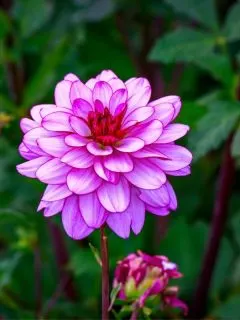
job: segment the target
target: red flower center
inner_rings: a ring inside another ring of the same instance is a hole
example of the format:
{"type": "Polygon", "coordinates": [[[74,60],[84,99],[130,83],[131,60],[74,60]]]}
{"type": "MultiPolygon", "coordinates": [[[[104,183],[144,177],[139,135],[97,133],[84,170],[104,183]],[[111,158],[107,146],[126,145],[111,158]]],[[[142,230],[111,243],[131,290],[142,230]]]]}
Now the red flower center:
{"type": "Polygon", "coordinates": [[[110,145],[115,144],[118,140],[123,138],[127,131],[121,128],[123,118],[126,112],[126,108],[123,109],[118,115],[114,116],[110,113],[109,109],[105,107],[103,112],[98,112],[90,111],[88,114],[88,125],[91,131],[91,138],[100,143],[104,145],[110,145]]]}

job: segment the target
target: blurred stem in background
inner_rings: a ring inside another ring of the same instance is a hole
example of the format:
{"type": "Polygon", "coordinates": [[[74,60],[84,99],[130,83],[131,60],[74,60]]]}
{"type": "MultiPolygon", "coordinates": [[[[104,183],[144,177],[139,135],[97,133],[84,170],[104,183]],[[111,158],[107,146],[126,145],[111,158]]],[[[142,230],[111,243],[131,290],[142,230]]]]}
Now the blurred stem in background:
{"type": "Polygon", "coordinates": [[[102,320],[108,320],[109,318],[109,296],[110,292],[109,287],[109,267],[108,246],[108,240],[104,230],[104,227],[101,227],[100,233],[101,241],[101,251],[102,271],[102,320]]]}

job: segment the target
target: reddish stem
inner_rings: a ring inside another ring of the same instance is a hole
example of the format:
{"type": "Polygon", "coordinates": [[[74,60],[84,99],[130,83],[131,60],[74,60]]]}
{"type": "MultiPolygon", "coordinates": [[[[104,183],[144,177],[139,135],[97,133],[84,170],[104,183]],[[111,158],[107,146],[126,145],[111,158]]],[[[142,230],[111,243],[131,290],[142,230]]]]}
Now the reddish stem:
{"type": "Polygon", "coordinates": [[[234,176],[234,161],[231,155],[231,149],[232,135],[226,143],[219,175],[219,183],[214,205],[212,223],[207,248],[203,262],[201,271],[193,303],[190,309],[189,316],[190,319],[200,319],[204,316],[206,309],[211,281],[218,254],[221,241],[224,233],[224,229],[226,224],[230,199],[234,176]]]}
{"type": "Polygon", "coordinates": [[[108,250],[108,242],[107,237],[104,230],[104,227],[101,227],[100,231],[101,237],[101,250],[102,270],[102,320],[109,320],[109,311],[108,313],[109,305],[109,269],[108,250]]]}

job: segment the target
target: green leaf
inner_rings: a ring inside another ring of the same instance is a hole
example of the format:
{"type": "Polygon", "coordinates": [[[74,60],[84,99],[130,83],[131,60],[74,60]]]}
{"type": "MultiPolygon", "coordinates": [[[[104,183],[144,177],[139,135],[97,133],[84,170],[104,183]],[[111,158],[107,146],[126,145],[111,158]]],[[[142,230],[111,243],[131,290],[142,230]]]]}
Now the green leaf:
{"type": "Polygon", "coordinates": [[[8,17],[4,11],[2,10],[0,10],[0,39],[4,39],[4,38],[7,34],[9,31],[11,27],[11,25],[8,17]]]}
{"type": "Polygon", "coordinates": [[[223,29],[223,33],[227,38],[228,40],[233,41],[240,39],[240,1],[238,1],[234,4],[233,4],[229,10],[223,29]]]}
{"type": "Polygon", "coordinates": [[[240,129],[239,127],[235,134],[233,138],[233,141],[231,147],[231,152],[233,157],[239,157],[240,155],[240,129]]]}
{"type": "Polygon", "coordinates": [[[102,262],[101,259],[100,254],[97,248],[95,247],[89,242],[89,246],[97,262],[100,266],[102,266],[102,262]]]}
{"type": "Polygon", "coordinates": [[[238,212],[236,212],[236,213],[231,220],[230,224],[233,234],[233,236],[235,240],[239,247],[240,249],[240,234],[239,229],[240,231],[240,211],[238,212]]]}
{"type": "Polygon", "coordinates": [[[56,70],[57,66],[61,63],[62,59],[65,54],[64,50],[66,49],[65,45],[66,43],[65,38],[57,44],[57,45],[50,53],[46,55],[37,71],[29,81],[26,86],[23,99],[23,110],[30,107],[33,104],[41,100],[51,89],[56,77],[56,70]]]}
{"type": "Polygon", "coordinates": [[[194,62],[196,65],[204,69],[210,73],[215,79],[220,81],[227,86],[231,88],[233,83],[234,78],[234,74],[229,60],[225,55],[215,54],[217,53],[212,53],[201,59],[196,59],[194,62]]]}
{"type": "Polygon", "coordinates": [[[118,284],[115,288],[112,289],[110,296],[110,305],[108,310],[110,311],[112,308],[119,292],[121,290],[122,284],[118,284]]]}
{"type": "Polygon", "coordinates": [[[195,131],[190,134],[189,139],[189,148],[193,151],[194,155],[194,159],[196,160],[205,155],[210,151],[218,148],[223,141],[228,137],[231,131],[234,127],[240,115],[240,105],[238,102],[224,101],[213,102],[209,111],[199,122],[195,131]]]}
{"type": "Polygon", "coordinates": [[[0,292],[5,286],[9,285],[12,280],[12,275],[14,271],[17,267],[22,256],[21,253],[17,252],[18,253],[12,253],[9,257],[5,258],[1,257],[0,272],[0,292]]]}
{"type": "Polygon", "coordinates": [[[204,32],[199,31],[188,28],[183,27],[166,34],[162,38],[158,39],[150,53],[149,60],[159,61],[164,63],[179,62],[189,62],[198,60],[202,57],[206,56],[213,50],[215,43],[214,37],[204,32]]]}
{"type": "Polygon", "coordinates": [[[50,19],[52,12],[53,8],[51,2],[45,0],[33,1],[23,0],[19,0],[13,3],[15,3],[13,10],[13,15],[19,23],[20,29],[20,33],[23,38],[26,38],[32,35],[37,31],[50,19]]]}
{"type": "Polygon", "coordinates": [[[165,0],[165,2],[172,6],[176,11],[185,14],[190,18],[199,22],[205,26],[215,30],[218,28],[218,23],[216,10],[215,5],[215,1],[213,0],[180,0],[182,1],[176,0],[165,0]]]}
{"type": "Polygon", "coordinates": [[[95,263],[94,258],[91,251],[89,249],[79,248],[79,250],[73,253],[71,257],[71,259],[69,265],[70,270],[72,270],[76,276],[82,276],[88,274],[95,275],[101,271],[98,270],[100,270],[99,266],[95,263]]]}
{"type": "Polygon", "coordinates": [[[203,106],[199,104],[194,101],[184,101],[181,111],[177,119],[178,122],[180,123],[184,123],[189,125],[191,129],[194,127],[195,127],[196,123],[203,117],[206,112],[206,108],[203,106]]]}
{"type": "Polygon", "coordinates": [[[230,298],[230,299],[223,304],[218,307],[214,310],[213,309],[212,315],[215,316],[220,317],[220,319],[239,319],[240,311],[239,307],[240,305],[240,295],[237,295],[230,298]]]}

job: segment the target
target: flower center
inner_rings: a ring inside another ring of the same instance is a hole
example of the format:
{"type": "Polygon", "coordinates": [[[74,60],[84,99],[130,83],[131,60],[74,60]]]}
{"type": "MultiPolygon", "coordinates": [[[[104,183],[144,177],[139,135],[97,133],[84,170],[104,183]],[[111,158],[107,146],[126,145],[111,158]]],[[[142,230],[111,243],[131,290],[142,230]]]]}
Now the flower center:
{"type": "Polygon", "coordinates": [[[96,141],[104,145],[110,145],[115,144],[118,140],[123,138],[127,130],[121,129],[122,121],[126,111],[125,107],[118,115],[114,116],[110,113],[109,109],[105,107],[103,112],[93,111],[88,112],[88,125],[91,131],[91,137],[96,141]]]}

